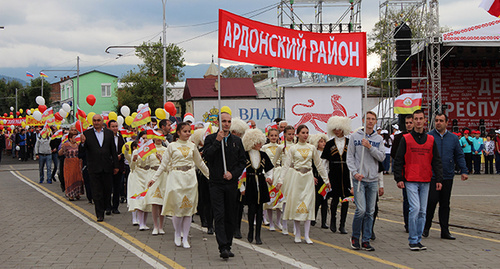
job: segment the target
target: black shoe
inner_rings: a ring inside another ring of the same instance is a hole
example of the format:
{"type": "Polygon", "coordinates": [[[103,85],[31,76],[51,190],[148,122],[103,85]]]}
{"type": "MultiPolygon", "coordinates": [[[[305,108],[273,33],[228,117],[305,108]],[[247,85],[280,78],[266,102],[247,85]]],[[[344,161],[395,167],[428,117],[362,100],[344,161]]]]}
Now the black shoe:
{"type": "Polygon", "coordinates": [[[347,234],[347,231],[346,231],[344,226],[340,226],[339,229],[340,234],[347,234]]]}
{"type": "Polygon", "coordinates": [[[429,230],[425,229],[424,230],[422,234],[422,238],[423,237],[427,238],[429,235],[429,230]]]}
{"type": "Polygon", "coordinates": [[[211,235],[214,234],[214,230],[211,226],[210,228],[208,228],[207,234],[211,235]]]}
{"type": "Polygon", "coordinates": [[[316,225],[316,221],[311,221],[311,226],[315,226],[316,225]]]}
{"type": "Polygon", "coordinates": [[[234,257],[235,255],[236,254],[232,253],[229,249],[228,252],[229,257],[234,257]]]}
{"type": "Polygon", "coordinates": [[[253,242],[253,231],[249,231],[247,238],[248,242],[251,243],[253,242]]]}
{"type": "Polygon", "coordinates": [[[261,245],[262,243],[261,238],[260,240],[260,236],[256,236],[255,239],[255,241],[257,245],[261,245]]]}
{"type": "Polygon", "coordinates": [[[331,224],[329,228],[330,228],[330,230],[334,233],[336,233],[336,228],[334,224],[331,224]]]}
{"type": "Polygon", "coordinates": [[[224,259],[225,260],[227,260],[229,257],[229,251],[227,250],[222,250],[220,254],[220,257],[224,259]]]}
{"type": "Polygon", "coordinates": [[[242,238],[241,232],[242,231],[239,230],[235,231],[233,236],[235,237],[233,238],[240,239],[242,238]]]}
{"type": "Polygon", "coordinates": [[[106,210],[105,214],[107,215],[111,215],[111,210],[106,210]]]}
{"type": "Polygon", "coordinates": [[[114,214],[120,214],[120,211],[117,209],[113,209],[112,212],[114,214]]]}
{"type": "Polygon", "coordinates": [[[322,229],[327,229],[330,227],[328,226],[327,226],[324,222],[321,226],[322,229]]]}
{"type": "Polygon", "coordinates": [[[363,242],[362,245],[362,249],[368,251],[374,251],[375,249],[371,246],[369,242],[363,242]]]}
{"type": "Polygon", "coordinates": [[[441,234],[441,238],[443,239],[453,240],[457,239],[450,234],[450,233],[444,233],[446,234],[441,234]]]}
{"type": "Polygon", "coordinates": [[[355,250],[359,250],[361,248],[360,246],[359,239],[354,237],[352,237],[351,240],[351,248],[355,250]]]}
{"type": "Polygon", "coordinates": [[[420,249],[421,248],[417,245],[419,244],[409,244],[409,247],[411,251],[419,251],[420,249]]]}
{"type": "Polygon", "coordinates": [[[97,222],[103,222],[104,221],[104,217],[98,217],[97,220],[97,222]]]}
{"type": "Polygon", "coordinates": [[[425,250],[428,248],[426,247],[419,242],[420,243],[417,243],[418,248],[419,246],[419,250],[425,250]]]}

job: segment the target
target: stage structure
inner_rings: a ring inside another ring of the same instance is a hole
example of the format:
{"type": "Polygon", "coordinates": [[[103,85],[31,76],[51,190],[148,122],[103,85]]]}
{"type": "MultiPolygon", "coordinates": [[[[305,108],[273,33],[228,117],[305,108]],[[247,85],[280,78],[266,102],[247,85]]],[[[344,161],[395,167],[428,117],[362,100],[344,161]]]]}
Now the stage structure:
{"type": "MultiPolygon", "coordinates": [[[[277,23],[279,26],[291,29],[320,33],[348,33],[361,32],[361,0],[282,0],[277,8],[277,23]]],[[[343,82],[346,77],[329,75],[293,70],[272,68],[271,73],[276,75],[278,79],[277,90],[276,106],[279,112],[278,116],[284,119],[285,115],[284,88],[280,82],[290,83],[290,79],[297,78],[299,83],[308,81],[319,82],[325,82],[332,81],[343,82]]]]}
{"type": "MultiPolygon", "coordinates": [[[[382,39],[381,46],[381,61],[380,76],[382,83],[381,100],[398,96],[401,92],[418,92],[423,93],[425,102],[421,105],[428,115],[429,121],[429,128],[433,127],[433,119],[435,114],[443,111],[441,92],[441,60],[449,51],[441,55],[441,38],[439,22],[439,5],[438,0],[387,0],[381,2],[379,6],[379,15],[382,39]],[[426,54],[418,54],[421,50],[426,50],[426,54]],[[409,30],[408,35],[404,32],[409,30]]],[[[382,105],[381,110],[389,110],[390,106],[385,109],[382,105]]],[[[400,128],[404,120],[400,119],[400,128]]]]}

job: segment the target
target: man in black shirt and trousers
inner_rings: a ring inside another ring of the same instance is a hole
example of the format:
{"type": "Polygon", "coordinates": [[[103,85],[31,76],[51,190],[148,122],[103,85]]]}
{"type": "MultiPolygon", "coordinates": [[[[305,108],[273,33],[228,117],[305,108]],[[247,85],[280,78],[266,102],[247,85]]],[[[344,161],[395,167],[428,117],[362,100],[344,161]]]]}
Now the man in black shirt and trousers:
{"type": "Polygon", "coordinates": [[[238,179],[244,170],[245,164],[245,152],[240,138],[230,134],[231,120],[231,115],[228,113],[221,113],[221,129],[218,133],[212,134],[206,137],[203,150],[203,154],[210,172],[209,181],[210,187],[210,194],[215,223],[215,229],[216,237],[219,247],[220,257],[224,259],[235,256],[231,251],[234,228],[236,220],[236,203],[238,188],[238,179]],[[224,164],[222,152],[222,145],[224,145],[225,160],[227,171],[224,171],[224,164]]]}

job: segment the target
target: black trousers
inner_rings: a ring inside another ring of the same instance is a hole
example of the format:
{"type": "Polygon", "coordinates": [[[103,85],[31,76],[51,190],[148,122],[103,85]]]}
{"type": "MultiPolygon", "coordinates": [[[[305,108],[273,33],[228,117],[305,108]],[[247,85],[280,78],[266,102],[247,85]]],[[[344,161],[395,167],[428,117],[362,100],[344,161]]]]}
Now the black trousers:
{"type": "Polygon", "coordinates": [[[90,183],[91,188],[92,192],[92,196],[95,206],[96,217],[98,218],[100,217],[104,218],[104,214],[107,207],[110,203],[112,187],[113,179],[113,173],[89,173],[90,183]]]}
{"type": "Polygon", "coordinates": [[[125,165],[124,173],[122,174],[121,175],[121,191],[120,195],[125,198],[127,198],[127,187],[128,177],[130,173],[130,167],[129,165],[125,165]]]}
{"type": "Polygon", "coordinates": [[[485,174],[493,174],[493,163],[494,155],[486,155],[485,158],[485,174]]]}
{"type": "Polygon", "coordinates": [[[318,212],[321,205],[321,223],[322,225],[326,225],[327,214],[328,210],[328,200],[323,198],[324,197],[316,192],[315,207],[315,219],[317,219],[318,212]]]}
{"type": "Polygon", "coordinates": [[[473,154],[472,157],[473,162],[474,166],[474,174],[480,174],[481,162],[481,156],[483,155],[477,154],[473,154]]]}
{"type": "Polygon", "coordinates": [[[256,236],[260,238],[260,233],[263,220],[263,205],[261,204],[251,204],[249,205],[248,206],[248,213],[249,233],[251,235],[253,235],[254,227],[254,219],[256,223],[255,227],[256,235],[256,236]]]}
{"type": "Polygon", "coordinates": [[[472,166],[472,153],[464,153],[464,156],[467,168],[468,168],[469,174],[472,174],[473,173],[472,166]]]}
{"type": "Polygon", "coordinates": [[[441,233],[444,234],[449,233],[449,224],[450,206],[450,202],[451,194],[453,183],[453,179],[449,180],[442,180],[442,189],[439,191],[436,190],[436,182],[432,181],[430,185],[426,215],[426,222],[424,228],[425,230],[429,230],[431,227],[433,218],[437,204],[439,202],[439,221],[441,229],[441,233]]]}
{"type": "Polygon", "coordinates": [[[236,204],[238,188],[237,190],[237,184],[218,184],[210,183],[210,194],[215,224],[215,230],[219,251],[230,250],[232,245],[233,235],[236,219],[236,204]]]}
{"type": "Polygon", "coordinates": [[[120,196],[122,185],[122,175],[124,174],[119,172],[115,175],[113,175],[112,190],[112,197],[110,198],[111,204],[106,208],[109,210],[118,210],[118,207],[120,203],[120,196]]]}
{"type": "MultiPolygon", "coordinates": [[[[64,163],[65,159],[64,155],[60,156],[59,157],[59,171],[58,175],[59,175],[60,186],[62,191],[64,192],[65,190],[64,170],[64,163]]],[[[86,182],[85,180],[87,179],[83,178],[84,179],[84,183],[86,182]]],[[[86,193],[88,192],[86,188],[86,193]]]]}
{"type": "Polygon", "coordinates": [[[213,215],[211,202],[210,197],[210,192],[208,180],[202,175],[198,175],[198,184],[199,198],[198,209],[202,225],[202,227],[210,228],[214,228],[213,221],[213,215]]]}
{"type": "MultiPolygon", "coordinates": [[[[330,207],[331,211],[331,217],[330,226],[332,227],[336,227],[336,221],[337,207],[340,200],[346,198],[340,192],[332,191],[332,196],[331,194],[332,199],[330,207]]],[[[345,202],[341,203],[341,215],[339,225],[340,227],[344,227],[345,225],[346,220],[349,206],[349,202],[345,202]]]]}

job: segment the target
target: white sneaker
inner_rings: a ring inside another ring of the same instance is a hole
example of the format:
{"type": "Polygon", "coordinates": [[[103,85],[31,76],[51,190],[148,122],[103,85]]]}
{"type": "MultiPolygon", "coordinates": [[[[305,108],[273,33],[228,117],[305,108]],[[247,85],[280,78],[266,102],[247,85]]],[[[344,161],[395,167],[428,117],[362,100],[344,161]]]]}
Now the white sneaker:
{"type": "Polygon", "coordinates": [[[307,244],[313,244],[313,242],[310,238],[306,238],[305,241],[307,244]]]}
{"type": "Polygon", "coordinates": [[[141,231],[149,230],[150,228],[147,226],[142,226],[138,229],[141,231]]]}
{"type": "Polygon", "coordinates": [[[161,227],[158,231],[158,234],[162,235],[166,233],[165,232],[161,227]]]}
{"type": "Polygon", "coordinates": [[[139,224],[139,222],[137,221],[133,221],[132,224],[133,222],[133,226],[138,226],[139,224]]]}
{"type": "Polygon", "coordinates": [[[277,223],[275,224],[278,229],[281,230],[283,229],[282,225],[279,223],[277,223]]]}
{"type": "Polygon", "coordinates": [[[282,232],[283,235],[288,235],[288,232],[287,227],[283,227],[282,232]]]}
{"type": "Polygon", "coordinates": [[[271,231],[275,231],[276,230],[273,224],[272,226],[270,226],[269,230],[271,231]]]}
{"type": "Polygon", "coordinates": [[[175,237],[174,240],[175,245],[178,247],[182,246],[181,245],[181,237],[175,237]]]}
{"type": "Polygon", "coordinates": [[[301,243],[301,238],[296,236],[295,237],[294,242],[297,243],[301,243]]]}
{"type": "Polygon", "coordinates": [[[158,235],[159,231],[158,233],[158,229],[154,228],[152,232],[152,235],[158,235]]]}
{"type": "Polygon", "coordinates": [[[183,241],[182,244],[183,248],[188,249],[191,247],[188,242],[189,241],[183,241]]]}

